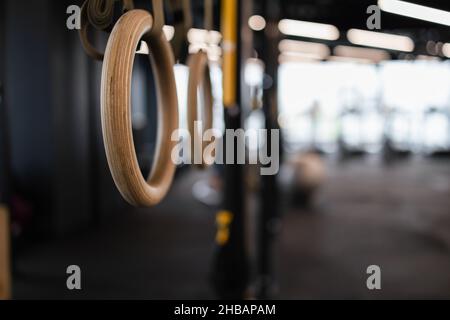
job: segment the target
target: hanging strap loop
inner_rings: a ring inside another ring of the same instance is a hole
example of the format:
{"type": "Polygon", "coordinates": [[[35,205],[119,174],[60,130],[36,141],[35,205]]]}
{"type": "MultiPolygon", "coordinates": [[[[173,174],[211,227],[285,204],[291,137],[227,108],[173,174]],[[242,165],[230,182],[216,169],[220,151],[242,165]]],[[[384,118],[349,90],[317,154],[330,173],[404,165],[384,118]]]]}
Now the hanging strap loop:
{"type": "Polygon", "coordinates": [[[121,10],[125,13],[134,9],[135,8],[134,4],[134,0],[123,0],[123,10],[121,10]]]}
{"type": "Polygon", "coordinates": [[[164,8],[164,4],[163,0],[152,0],[153,12],[153,26],[151,30],[150,35],[154,36],[158,36],[162,34],[165,23],[164,8]]]}
{"type": "MultiPolygon", "coordinates": [[[[81,9],[81,27],[79,31],[80,40],[85,51],[91,58],[101,61],[103,60],[104,54],[98,51],[91,43],[88,38],[88,27],[91,26],[100,31],[106,31],[112,27],[114,16],[114,5],[116,0],[86,0],[81,9]]],[[[134,0],[123,0],[123,11],[125,12],[134,9],[134,0]]]]}
{"type": "Polygon", "coordinates": [[[113,22],[114,14],[114,0],[89,0],[87,3],[87,16],[90,23],[96,29],[101,31],[105,30],[111,26],[113,22]]]}
{"type": "Polygon", "coordinates": [[[205,30],[210,31],[213,29],[214,25],[214,5],[213,0],[205,0],[204,3],[204,26],[205,30]]]}
{"type": "Polygon", "coordinates": [[[183,62],[188,52],[187,47],[188,46],[187,35],[188,31],[192,28],[193,21],[191,9],[191,0],[170,0],[171,11],[173,15],[175,32],[174,37],[172,41],[172,47],[175,54],[176,58],[179,62],[183,62]]]}

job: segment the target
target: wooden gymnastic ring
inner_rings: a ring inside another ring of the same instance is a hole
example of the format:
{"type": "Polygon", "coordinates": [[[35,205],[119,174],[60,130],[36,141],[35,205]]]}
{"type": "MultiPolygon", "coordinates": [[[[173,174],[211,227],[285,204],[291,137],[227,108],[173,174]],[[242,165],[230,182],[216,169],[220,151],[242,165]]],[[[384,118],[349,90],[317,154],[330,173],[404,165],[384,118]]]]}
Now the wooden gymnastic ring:
{"type": "Polygon", "coordinates": [[[178,104],[174,71],[174,58],[170,45],[162,32],[158,35],[150,33],[154,25],[152,16],[144,10],[131,10],[122,16],[114,27],[108,42],[103,63],[101,94],[101,105],[102,125],[105,147],[109,166],[116,185],[123,197],[131,204],[137,206],[151,206],[160,202],[168,192],[175,172],[175,165],[171,158],[171,153],[177,142],[171,140],[171,135],[178,127],[178,104]],[[158,104],[158,132],[153,167],[149,177],[146,182],[140,170],[135,150],[132,133],[131,108],[131,81],[136,49],[141,39],[146,41],[151,51],[150,60],[154,71],[158,104]]]}
{"type": "Polygon", "coordinates": [[[208,57],[207,53],[203,51],[200,51],[189,56],[188,61],[189,72],[188,89],[188,101],[187,105],[188,111],[188,126],[191,138],[191,159],[193,160],[195,154],[200,155],[200,151],[202,163],[195,165],[199,168],[205,168],[207,164],[211,164],[214,159],[205,159],[203,153],[208,142],[204,142],[199,135],[203,135],[206,130],[212,129],[213,123],[213,100],[208,57]],[[199,88],[201,88],[201,93],[204,100],[204,116],[205,116],[203,129],[201,133],[196,130],[195,122],[199,120],[197,94],[199,88]],[[194,139],[198,139],[195,141],[202,141],[201,148],[195,148],[194,139]]]}

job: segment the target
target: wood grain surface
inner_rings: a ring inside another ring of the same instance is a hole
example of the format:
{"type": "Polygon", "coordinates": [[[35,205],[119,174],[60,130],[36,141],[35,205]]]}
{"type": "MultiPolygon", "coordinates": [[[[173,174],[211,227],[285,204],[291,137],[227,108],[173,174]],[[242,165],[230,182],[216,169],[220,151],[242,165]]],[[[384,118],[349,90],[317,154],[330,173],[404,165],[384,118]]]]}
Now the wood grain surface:
{"type": "Polygon", "coordinates": [[[188,126],[191,137],[191,156],[193,161],[195,158],[200,160],[196,167],[201,168],[205,168],[207,163],[212,163],[214,159],[205,159],[204,154],[204,150],[208,142],[203,142],[202,138],[204,131],[212,128],[213,124],[213,101],[211,80],[207,53],[200,51],[189,56],[188,61],[189,72],[188,89],[188,101],[187,105],[188,109],[188,126]],[[198,103],[198,91],[200,88],[203,101],[203,109],[204,120],[199,116],[198,103]],[[202,120],[203,127],[201,131],[195,126],[195,122],[202,120]],[[203,143],[193,144],[194,139],[203,143]]]}
{"type": "Polygon", "coordinates": [[[163,33],[152,33],[153,19],[149,13],[143,10],[131,10],[122,16],[116,24],[108,41],[103,64],[101,92],[101,110],[103,135],[106,153],[110,169],[116,185],[123,197],[131,204],[137,206],[153,206],[160,202],[167,193],[171,185],[175,170],[175,165],[171,158],[171,152],[176,145],[177,141],[171,141],[171,135],[178,127],[178,104],[174,71],[174,59],[172,50],[163,33]],[[157,143],[152,171],[147,181],[142,175],[138,162],[133,141],[131,115],[131,83],[133,66],[136,50],[141,39],[146,41],[150,49],[150,59],[155,76],[158,105],[158,126],[157,143]]]}

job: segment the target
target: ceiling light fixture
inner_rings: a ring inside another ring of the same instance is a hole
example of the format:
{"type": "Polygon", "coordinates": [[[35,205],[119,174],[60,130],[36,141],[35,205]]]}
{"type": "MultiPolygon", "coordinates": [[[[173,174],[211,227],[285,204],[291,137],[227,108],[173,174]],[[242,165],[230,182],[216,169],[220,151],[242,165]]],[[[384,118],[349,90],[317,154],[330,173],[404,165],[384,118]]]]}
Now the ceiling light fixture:
{"type": "Polygon", "coordinates": [[[337,40],[340,36],[339,30],[335,26],[328,24],[324,24],[312,22],[296,20],[284,19],[279,22],[279,28],[280,32],[286,35],[313,38],[327,40],[337,40]]]}
{"type": "Polygon", "coordinates": [[[349,41],[353,44],[372,47],[381,48],[392,50],[408,52],[412,52],[414,49],[414,43],[412,39],[406,36],[378,32],[356,29],[350,29],[347,33],[347,37],[349,41]]]}
{"type": "Polygon", "coordinates": [[[352,58],[363,59],[367,59],[372,61],[376,63],[387,60],[390,60],[390,54],[385,50],[365,48],[349,46],[340,45],[334,48],[334,55],[336,56],[352,58]]]}
{"type": "Polygon", "coordinates": [[[266,25],[266,21],[263,16],[258,15],[254,15],[250,17],[248,21],[248,24],[251,29],[255,31],[261,31],[265,29],[266,25]]]}
{"type": "Polygon", "coordinates": [[[442,48],[442,52],[445,57],[450,58],[450,43],[445,43],[442,48]]]}
{"type": "Polygon", "coordinates": [[[330,50],[328,46],[320,43],[301,41],[284,39],[279,44],[279,51],[282,53],[298,53],[313,54],[322,58],[323,59],[330,55],[330,50]]]}
{"type": "Polygon", "coordinates": [[[405,1],[393,0],[379,0],[378,4],[381,10],[391,13],[408,17],[426,21],[444,25],[450,26],[450,12],[421,5],[410,3],[405,1]]]}

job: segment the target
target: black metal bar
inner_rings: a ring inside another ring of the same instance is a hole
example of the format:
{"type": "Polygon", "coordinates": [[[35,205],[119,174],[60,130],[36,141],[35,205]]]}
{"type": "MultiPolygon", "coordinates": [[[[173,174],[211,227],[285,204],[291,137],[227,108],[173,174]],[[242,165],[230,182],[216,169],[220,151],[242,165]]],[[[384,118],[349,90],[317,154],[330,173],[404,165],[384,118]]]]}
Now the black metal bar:
{"type": "MultiPolygon", "coordinates": [[[[246,250],[245,235],[245,209],[244,165],[232,164],[222,165],[224,184],[224,193],[223,210],[217,214],[218,228],[218,238],[221,232],[225,232],[225,238],[217,240],[217,249],[213,266],[213,283],[219,299],[245,299],[249,278],[249,264],[246,250]],[[229,220],[224,222],[220,220],[229,220]],[[223,228],[227,230],[220,230],[223,228]]],[[[235,130],[241,128],[241,111],[240,107],[237,103],[235,106],[226,106],[225,113],[225,128],[235,130]]],[[[241,63],[239,55],[241,44],[239,32],[237,32],[238,36],[237,47],[238,56],[236,68],[236,83],[237,97],[236,101],[240,101],[240,77],[241,63]]],[[[238,1],[238,7],[241,8],[241,1],[238,1]]],[[[237,153],[235,148],[235,159],[237,153]]],[[[226,138],[223,144],[226,145],[226,138]]],[[[226,153],[223,158],[226,159],[226,153]]],[[[240,26],[236,29],[239,30],[240,26]]]]}
{"type": "MultiPolygon", "coordinates": [[[[274,265],[273,248],[273,243],[277,228],[279,216],[278,210],[279,206],[279,196],[276,175],[263,175],[261,179],[260,210],[257,227],[257,290],[256,295],[258,299],[266,299],[272,295],[274,286],[273,263],[274,265]]],[[[263,5],[263,12],[268,21],[267,26],[264,33],[259,34],[259,51],[266,66],[266,74],[271,80],[271,85],[265,88],[263,103],[263,109],[265,116],[265,126],[268,130],[267,143],[267,150],[272,150],[272,129],[279,129],[277,123],[277,83],[278,61],[278,50],[279,34],[277,25],[279,18],[279,5],[276,1],[270,0],[266,0],[263,5]]],[[[273,158],[275,155],[269,155],[273,158]]]]}

